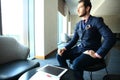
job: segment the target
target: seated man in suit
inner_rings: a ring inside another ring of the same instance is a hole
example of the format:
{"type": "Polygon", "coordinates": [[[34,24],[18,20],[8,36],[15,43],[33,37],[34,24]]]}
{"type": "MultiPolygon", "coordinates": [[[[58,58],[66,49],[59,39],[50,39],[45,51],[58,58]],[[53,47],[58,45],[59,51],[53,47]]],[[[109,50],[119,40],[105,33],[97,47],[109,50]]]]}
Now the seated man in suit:
{"type": "Polygon", "coordinates": [[[116,41],[116,39],[112,32],[109,28],[104,22],[102,18],[98,17],[97,17],[90,15],[90,11],[92,6],[90,0],[80,0],[78,4],[78,16],[82,18],[81,19],[76,25],[75,32],[74,30],[74,35],[72,39],[69,43],[69,44],[64,47],[65,48],[59,49],[58,50],[57,59],[61,67],[68,67],[66,60],[69,59],[73,61],[73,63],[71,67],[70,68],[75,71],[76,71],[76,80],[84,80],[83,77],[83,73],[85,66],[89,66],[97,63],[101,61],[106,55],[111,48],[112,48],[116,41]],[[75,46],[78,40],[80,40],[80,44],[76,46],[75,46]],[[101,37],[103,37],[103,42],[101,42],[101,37]]]}

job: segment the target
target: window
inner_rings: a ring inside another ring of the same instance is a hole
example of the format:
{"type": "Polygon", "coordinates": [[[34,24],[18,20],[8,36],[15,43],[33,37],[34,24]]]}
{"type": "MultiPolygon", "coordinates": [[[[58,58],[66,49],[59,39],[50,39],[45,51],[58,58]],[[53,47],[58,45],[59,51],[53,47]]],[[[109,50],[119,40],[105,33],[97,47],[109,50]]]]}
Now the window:
{"type": "Polygon", "coordinates": [[[23,0],[1,0],[1,6],[2,10],[1,8],[2,16],[2,23],[3,35],[7,36],[11,36],[18,40],[21,44],[26,44],[27,46],[27,41],[26,43],[27,38],[25,36],[25,32],[28,32],[23,30],[29,26],[27,26],[23,25],[25,24],[24,21],[26,17],[23,16],[25,15],[24,12],[25,10],[24,9],[25,5],[24,7],[23,0]]]}
{"type": "Polygon", "coordinates": [[[13,37],[22,44],[28,46],[30,49],[30,57],[34,57],[34,52],[35,54],[34,47],[34,22],[35,24],[34,19],[34,0],[1,0],[1,4],[2,20],[2,29],[3,35],[13,37]]]}
{"type": "Polygon", "coordinates": [[[63,33],[67,33],[68,29],[67,31],[67,17],[62,15],[59,11],[58,13],[58,37],[59,35],[58,40],[58,44],[60,41],[62,32],[63,33]]]}

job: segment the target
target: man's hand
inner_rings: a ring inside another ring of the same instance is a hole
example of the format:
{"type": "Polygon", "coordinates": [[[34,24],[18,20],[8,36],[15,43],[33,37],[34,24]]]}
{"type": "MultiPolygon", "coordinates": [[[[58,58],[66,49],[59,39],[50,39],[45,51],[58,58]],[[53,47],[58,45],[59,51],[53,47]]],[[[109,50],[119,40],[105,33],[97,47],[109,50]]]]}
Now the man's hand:
{"type": "Polygon", "coordinates": [[[92,50],[86,50],[86,51],[82,53],[89,55],[94,58],[103,58],[101,56],[96,53],[92,50]]]}
{"type": "Polygon", "coordinates": [[[63,53],[66,49],[67,48],[65,48],[61,48],[63,49],[58,49],[58,53],[61,57],[63,53]]]}

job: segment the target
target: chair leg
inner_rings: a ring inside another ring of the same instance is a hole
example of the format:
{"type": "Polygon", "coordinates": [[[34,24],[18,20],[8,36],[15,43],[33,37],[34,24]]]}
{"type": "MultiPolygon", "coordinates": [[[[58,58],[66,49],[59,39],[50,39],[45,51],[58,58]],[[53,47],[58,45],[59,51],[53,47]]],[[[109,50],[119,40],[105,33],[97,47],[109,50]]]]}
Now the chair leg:
{"type": "Polygon", "coordinates": [[[92,80],[92,72],[89,72],[90,76],[90,80],[92,80]]]}
{"type": "Polygon", "coordinates": [[[106,66],[105,70],[108,76],[108,71],[106,66]]]}
{"type": "MultiPolygon", "coordinates": [[[[90,76],[90,80],[92,80],[92,72],[89,72],[90,76]]],[[[106,66],[105,70],[108,76],[108,71],[106,66]]]]}

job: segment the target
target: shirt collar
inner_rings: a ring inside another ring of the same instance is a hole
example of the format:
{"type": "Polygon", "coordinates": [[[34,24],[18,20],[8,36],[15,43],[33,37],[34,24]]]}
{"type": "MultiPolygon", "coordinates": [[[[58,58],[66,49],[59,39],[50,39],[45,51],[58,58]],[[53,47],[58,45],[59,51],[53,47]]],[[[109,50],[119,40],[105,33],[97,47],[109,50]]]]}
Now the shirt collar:
{"type": "MultiPolygon", "coordinates": [[[[90,22],[90,21],[92,17],[91,15],[90,15],[87,20],[88,21],[84,23],[87,24],[90,22]]],[[[83,19],[82,22],[84,21],[83,19]]]]}

